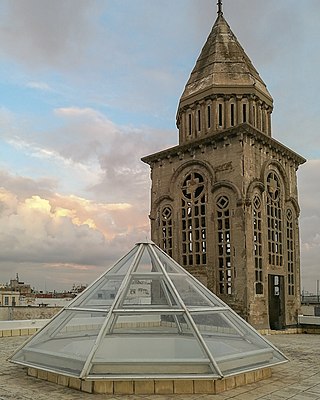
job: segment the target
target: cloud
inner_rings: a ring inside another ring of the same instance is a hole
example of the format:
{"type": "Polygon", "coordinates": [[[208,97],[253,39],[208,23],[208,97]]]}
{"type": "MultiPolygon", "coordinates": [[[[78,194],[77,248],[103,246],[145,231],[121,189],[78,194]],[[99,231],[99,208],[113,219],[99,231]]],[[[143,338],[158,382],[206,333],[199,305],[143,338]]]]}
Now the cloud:
{"type": "Polygon", "coordinates": [[[139,161],[141,157],[169,146],[175,136],[175,132],[168,130],[160,130],[146,127],[136,128],[125,125],[118,125],[114,123],[102,113],[92,108],[68,107],[54,109],[54,115],[60,122],[58,127],[44,132],[17,130],[13,136],[6,135],[7,143],[22,151],[31,158],[37,159],[41,162],[51,162],[51,170],[55,177],[62,166],[67,173],[59,178],[59,182],[73,180],[82,183],[82,189],[95,194],[99,199],[113,203],[122,202],[132,202],[139,205],[142,198],[146,198],[147,188],[149,184],[149,167],[139,161]]]}
{"type": "Polygon", "coordinates": [[[95,17],[98,9],[96,1],[82,0],[66,0],[62,1],[40,0],[30,0],[26,2],[13,0],[4,0],[2,5],[4,18],[1,25],[0,34],[0,42],[1,52],[21,63],[33,68],[50,67],[56,66],[66,68],[75,67],[85,59],[87,48],[95,34],[95,17]]]}
{"type": "Polygon", "coordinates": [[[26,87],[33,89],[35,89],[43,91],[51,91],[52,89],[47,83],[43,82],[39,82],[31,81],[26,84],[26,87]]]}
{"type": "Polygon", "coordinates": [[[66,107],[55,110],[55,116],[61,119],[61,126],[43,135],[34,131],[31,138],[26,131],[18,131],[14,139],[31,158],[37,158],[41,166],[44,158],[52,161],[50,172],[54,172],[52,179],[44,169],[41,178],[37,179],[10,174],[4,170],[0,171],[1,182],[0,233],[0,242],[4,249],[0,256],[0,263],[8,281],[11,270],[5,266],[14,265],[18,273],[28,270],[28,275],[35,285],[44,279],[44,275],[54,277],[50,265],[53,269],[65,267],[65,283],[59,279],[59,288],[71,281],[72,271],[79,269],[79,274],[90,281],[95,278],[94,274],[109,261],[115,261],[136,242],[149,238],[149,193],[150,189],[149,167],[140,161],[140,157],[162,148],[164,144],[169,142],[172,132],[159,131],[146,128],[134,128],[127,126],[118,126],[101,113],[91,108],[66,107]],[[86,196],[72,194],[73,180],[78,180],[86,196]],[[64,176],[59,176],[53,166],[63,165],[64,176]],[[59,194],[59,188],[67,186],[70,181],[69,191],[59,194]],[[84,173],[86,169],[92,172],[91,181],[84,173]],[[71,168],[66,168],[67,162],[71,168]],[[83,270],[82,266],[89,266],[83,270]]]}
{"type": "MultiPolygon", "coordinates": [[[[149,233],[148,221],[150,184],[149,167],[140,161],[140,157],[173,145],[179,137],[174,127],[177,102],[207,35],[216,17],[215,4],[210,0],[202,0],[201,5],[193,0],[163,0],[159,2],[144,0],[99,1],[93,0],[27,0],[2,0],[0,8],[0,52],[2,59],[3,106],[0,110],[0,131],[3,147],[0,175],[0,183],[3,188],[0,216],[3,259],[0,268],[8,274],[15,268],[28,271],[29,280],[57,279],[70,283],[75,275],[88,281],[108,261],[116,259],[137,240],[145,238],[149,233]]],[[[268,86],[275,100],[273,136],[304,155],[320,158],[316,144],[319,121],[317,103],[319,89],[311,77],[317,75],[319,23],[320,2],[309,0],[307,9],[302,1],[290,7],[287,0],[238,0],[234,2],[225,0],[224,5],[225,16],[268,86]],[[259,20],[259,30],[255,29],[242,22],[259,20]]],[[[299,170],[301,217],[301,264],[305,285],[311,287],[318,272],[319,244],[319,160],[312,160],[299,170]]]]}
{"type": "Polygon", "coordinates": [[[138,240],[142,240],[149,235],[149,224],[147,216],[135,211],[130,204],[117,204],[99,203],[74,196],[64,196],[53,194],[42,197],[38,195],[34,195],[24,198],[4,188],[0,188],[0,240],[2,248],[0,256],[0,265],[2,265],[2,279],[9,280],[12,273],[8,265],[15,265],[17,272],[25,272],[29,276],[34,274],[34,285],[45,279],[47,274],[54,276],[55,270],[65,268],[65,274],[84,274],[91,281],[102,267],[115,261],[138,240]],[[38,277],[31,271],[38,270],[38,277]]]}
{"type": "Polygon", "coordinates": [[[301,217],[304,218],[313,217],[311,216],[319,215],[320,193],[320,183],[319,179],[320,163],[320,159],[316,160],[308,160],[305,164],[300,167],[298,174],[298,183],[300,190],[300,195],[301,217]]]}
{"type": "Polygon", "coordinates": [[[300,225],[301,247],[301,259],[302,285],[304,289],[315,292],[315,283],[317,279],[320,279],[320,267],[319,263],[320,247],[320,214],[319,210],[320,198],[320,183],[319,178],[320,160],[310,160],[300,168],[298,176],[298,181],[300,193],[300,206],[301,210],[300,225]]]}
{"type": "Polygon", "coordinates": [[[16,196],[18,201],[23,200],[36,194],[40,196],[45,198],[52,195],[57,189],[57,180],[48,178],[35,179],[11,174],[7,171],[0,169],[0,180],[1,184],[0,187],[5,188],[12,196],[16,196]]]}

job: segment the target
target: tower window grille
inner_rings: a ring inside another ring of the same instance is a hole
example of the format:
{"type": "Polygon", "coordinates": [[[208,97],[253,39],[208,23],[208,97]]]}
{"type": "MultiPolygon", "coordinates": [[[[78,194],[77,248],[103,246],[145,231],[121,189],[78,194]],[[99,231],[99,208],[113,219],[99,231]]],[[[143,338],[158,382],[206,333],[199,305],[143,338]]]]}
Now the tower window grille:
{"type": "Polygon", "coordinates": [[[172,247],[173,235],[173,228],[172,213],[172,209],[170,206],[166,206],[162,208],[161,217],[161,234],[162,232],[161,245],[162,249],[170,256],[172,257],[172,251],[173,245],[172,247]]]}
{"type": "Polygon", "coordinates": [[[288,209],[286,213],[286,218],[287,240],[287,255],[288,277],[288,295],[293,296],[295,295],[295,280],[294,267],[295,263],[294,254],[294,232],[293,225],[294,221],[292,209],[288,209]]]}
{"type": "Polygon", "coordinates": [[[247,105],[245,104],[243,104],[243,110],[242,108],[243,115],[243,119],[242,117],[243,123],[245,123],[247,122],[247,105]]]}
{"type": "Polygon", "coordinates": [[[261,201],[260,196],[256,195],[253,201],[253,241],[254,251],[255,273],[255,290],[256,294],[263,294],[263,281],[262,246],[262,220],[261,205],[261,201]]]}
{"type": "Polygon", "coordinates": [[[209,130],[211,127],[211,107],[209,104],[207,107],[207,126],[209,130]]]}
{"type": "Polygon", "coordinates": [[[188,131],[190,137],[192,134],[192,116],[190,112],[188,115],[188,131]]]}
{"type": "Polygon", "coordinates": [[[235,105],[233,104],[231,104],[230,114],[232,115],[230,115],[231,121],[231,126],[234,126],[235,124],[235,105]]]}
{"type": "Polygon", "coordinates": [[[267,212],[268,234],[268,244],[269,264],[272,266],[283,266],[283,242],[282,221],[281,192],[279,178],[275,172],[270,172],[267,178],[267,212]]]}
{"type": "Polygon", "coordinates": [[[198,130],[200,133],[201,129],[201,112],[199,109],[197,115],[198,113],[198,130]]]}
{"type": "Polygon", "coordinates": [[[218,104],[218,119],[219,127],[222,127],[223,125],[223,108],[222,104],[218,104]]]}
{"type": "Polygon", "coordinates": [[[217,200],[216,204],[217,212],[217,233],[218,255],[218,271],[219,293],[222,294],[231,295],[233,291],[233,282],[234,276],[232,263],[231,244],[231,231],[230,210],[230,206],[228,197],[224,196],[220,196],[217,200]]]}
{"type": "Polygon", "coordinates": [[[183,266],[202,266],[206,265],[207,259],[207,234],[206,211],[206,192],[204,179],[202,175],[196,172],[191,172],[186,177],[182,186],[181,211],[182,235],[182,262],[183,266]]]}

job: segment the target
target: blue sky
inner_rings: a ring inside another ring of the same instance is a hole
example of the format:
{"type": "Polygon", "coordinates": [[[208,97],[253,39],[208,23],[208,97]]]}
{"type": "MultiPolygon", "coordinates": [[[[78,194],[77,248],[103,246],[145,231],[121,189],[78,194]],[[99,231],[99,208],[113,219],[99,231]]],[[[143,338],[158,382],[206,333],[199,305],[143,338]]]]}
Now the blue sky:
{"type": "MultiPolygon", "coordinates": [[[[0,0],[0,217],[0,282],[6,282],[18,272],[21,278],[40,289],[68,289],[75,283],[90,283],[137,241],[149,237],[149,168],[139,160],[143,156],[176,144],[178,139],[175,123],[177,105],[185,84],[216,17],[216,0],[58,0],[0,0]]],[[[265,82],[274,99],[273,137],[309,160],[299,171],[301,218],[301,249],[303,288],[315,291],[315,279],[320,279],[319,265],[320,251],[320,199],[319,92],[320,2],[316,0],[224,0],[224,13],[228,22],[265,82]]]]}

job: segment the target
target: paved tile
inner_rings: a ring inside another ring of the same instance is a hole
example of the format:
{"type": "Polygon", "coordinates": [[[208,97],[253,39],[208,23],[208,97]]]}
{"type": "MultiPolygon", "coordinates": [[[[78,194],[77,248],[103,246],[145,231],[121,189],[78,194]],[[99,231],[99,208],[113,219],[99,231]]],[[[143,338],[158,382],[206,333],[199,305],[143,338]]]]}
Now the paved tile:
{"type": "Polygon", "coordinates": [[[289,357],[289,363],[273,368],[273,375],[270,379],[228,391],[218,395],[133,395],[129,396],[119,395],[94,395],[81,392],[27,376],[25,368],[5,361],[27,337],[12,337],[0,338],[0,400],[103,400],[226,400],[230,399],[239,400],[320,400],[320,364],[319,359],[320,335],[271,335],[266,338],[273,343],[289,357]]]}

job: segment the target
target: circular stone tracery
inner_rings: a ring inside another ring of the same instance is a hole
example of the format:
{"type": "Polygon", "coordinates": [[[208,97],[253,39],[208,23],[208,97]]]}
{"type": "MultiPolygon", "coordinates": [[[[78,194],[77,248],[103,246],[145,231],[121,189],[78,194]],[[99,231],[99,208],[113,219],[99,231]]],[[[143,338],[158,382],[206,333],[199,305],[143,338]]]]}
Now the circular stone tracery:
{"type": "Polygon", "coordinates": [[[192,173],[188,174],[183,183],[182,190],[184,197],[189,200],[194,200],[198,198],[202,193],[204,190],[204,180],[202,176],[202,175],[196,172],[190,172],[192,173]]]}

